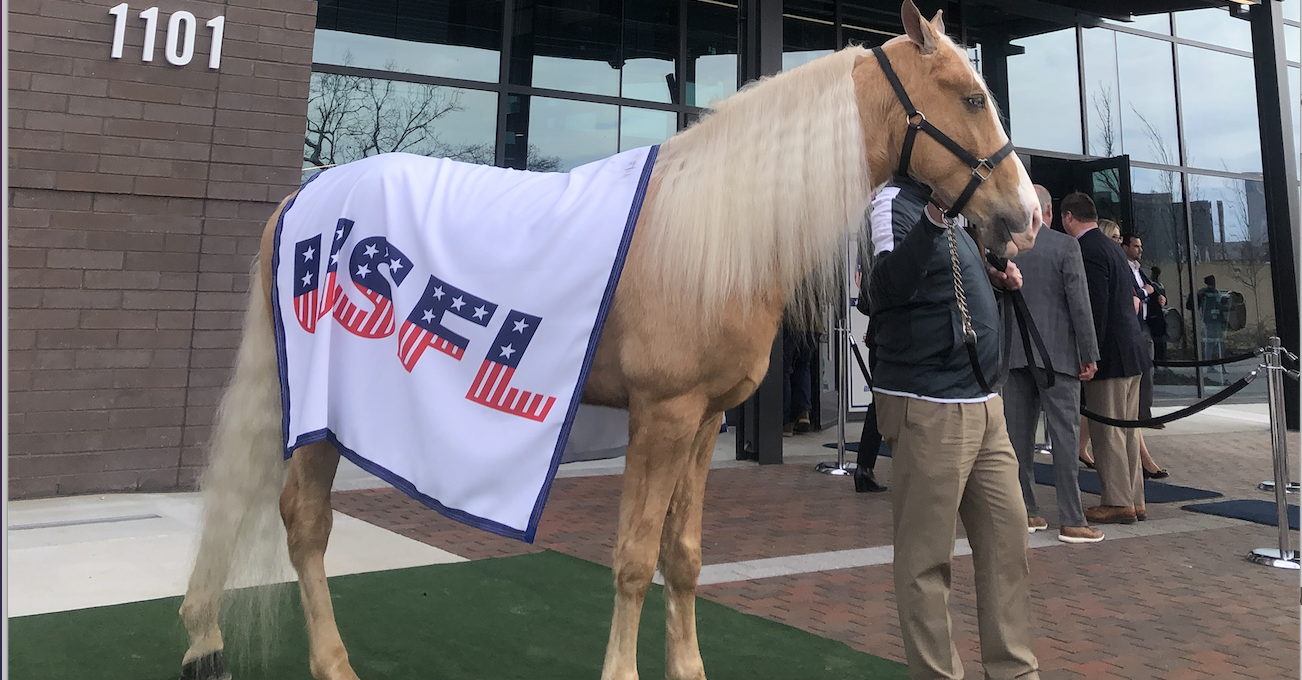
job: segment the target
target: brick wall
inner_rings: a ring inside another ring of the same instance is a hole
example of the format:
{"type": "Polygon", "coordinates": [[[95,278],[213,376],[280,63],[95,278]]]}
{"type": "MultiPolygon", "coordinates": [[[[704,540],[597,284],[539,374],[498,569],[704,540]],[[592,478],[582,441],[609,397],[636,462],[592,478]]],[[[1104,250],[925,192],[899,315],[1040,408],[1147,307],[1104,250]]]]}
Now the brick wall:
{"type": "Polygon", "coordinates": [[[93,492],[190,488],[203,459],[213,408],[233,362],[250,268],[263,224],[281,198],[298,185],[316,8],[312,0],[232,0],[224,3],[187,0],[131,0],[122,59],[110,59],[114,22],[108,12],[117,0],[12,0],[9,7],[10,73],[10,495],[15,498],[93,492]],[[188,10],[198,18],[194,56],[187,66],[173,66],[163,57],[168,17],[176,10],[188,10]],[[209,31],[203,23],[220,14],[226,17],[220,70],[208,69],[209,31]],[[138,13],[154,5],[160,9],[154,61],[141,62],[145,26],[138,13]]]}

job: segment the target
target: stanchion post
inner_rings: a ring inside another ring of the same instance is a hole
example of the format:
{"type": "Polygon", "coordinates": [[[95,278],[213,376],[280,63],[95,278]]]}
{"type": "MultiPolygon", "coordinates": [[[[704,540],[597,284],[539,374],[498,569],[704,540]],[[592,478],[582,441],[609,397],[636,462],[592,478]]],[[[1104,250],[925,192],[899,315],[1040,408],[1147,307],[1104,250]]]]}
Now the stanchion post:
{"type": "Polygon", "coordinates": [[[1277,507],[1278,549],[1255,549],[1246,557],[1252,562],[1274,567],[1297,570],[1302,566],[1298,551],[1291,550],[1288,519],[1287,488],[1289,480],[1288,457],[1283,391],[1284,373],[1281,356],[1281,345],[1279,337],[1271,337],[1265,356],[1265,365],[1267,372],[1272,455],[1275,481],[1274,488],[1277,507]]]}
{"type": "MultiPolygon", "coordinates": [[[[837,424],[837,459],[835,463],[820,463],[815,467],[818,472],[838,476],[850,476],[851,472],[846,463],[846,428],[848,416],[850,384],[849,367],[850,297],[847,290],[848,278],[840,278],[840,304],[836,314],[835,336],[837,345],[834,357],[836,366],[838,403],[837,424]]],[[[845,265],[843,277],[848,277],[854,266],[852,251],[853,244],[847,234],[844,244],[845,265]]]]}

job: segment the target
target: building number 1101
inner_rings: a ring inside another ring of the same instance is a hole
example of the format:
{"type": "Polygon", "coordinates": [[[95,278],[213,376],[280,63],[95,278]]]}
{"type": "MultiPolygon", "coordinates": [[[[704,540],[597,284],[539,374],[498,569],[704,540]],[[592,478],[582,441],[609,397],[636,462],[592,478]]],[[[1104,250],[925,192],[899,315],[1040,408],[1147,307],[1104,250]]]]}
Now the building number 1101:
{"type": "MultiPolygon", "coordinates": [[[[183,10],[172,13],[168,22],[166,41],[163,53],[168,63],[177,66],[183,66],[189,63],[193,56],[196,35],[197,19],[191,12],[183,10]]],[[[156,30],[159,16],[159,8],[152,7],[139,13],[139,17],[145,21],[145,29],[142,56],[142,61],[150,62],[154,59],[156,30]]],[[[119,60],[122,56],[126,24],[129,11],[128,4],[124,2],[111,8],[108,13],[115,17],[115,22],[111,57],[119,60]]],[[[219,69],[225,20],[225,16],[218,16],[206,22],[206,26],[212,29],[211,46],[208,63],[210,69],[219,69]]]]}

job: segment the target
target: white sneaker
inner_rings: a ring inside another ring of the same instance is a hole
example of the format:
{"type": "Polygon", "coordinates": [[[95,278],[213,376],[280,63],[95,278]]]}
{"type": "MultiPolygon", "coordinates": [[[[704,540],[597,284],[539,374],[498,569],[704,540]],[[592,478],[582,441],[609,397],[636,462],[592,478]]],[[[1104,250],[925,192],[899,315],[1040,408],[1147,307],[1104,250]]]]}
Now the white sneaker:
{"type": "Polygon", "coordinates": [[[1046,520],[1038,516],[1028,516],[1028,534],[1032,534],[1037,531],[1047,529],[1048,526],[1046,520]]]}

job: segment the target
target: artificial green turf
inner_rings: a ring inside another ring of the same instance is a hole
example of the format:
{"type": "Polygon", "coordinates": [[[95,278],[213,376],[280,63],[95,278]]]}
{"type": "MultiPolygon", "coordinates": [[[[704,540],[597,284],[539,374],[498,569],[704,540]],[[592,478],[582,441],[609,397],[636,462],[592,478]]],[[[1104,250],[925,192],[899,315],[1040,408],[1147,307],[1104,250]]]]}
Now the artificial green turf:
{"type": "MultiPolygon", "coordinates": [[[[603,567],[552,551],[522,556],[337,577],[330,580],[337,620],[353,666],[362,680],[596,679],[600,677],[613,599],[612,573],[603,567]]],[[[180,597],[11,619],[9,675],[15,680],[175,680],[187,639],[177,616],[180,597]]],[[[697,609],[701,651],[710,680],[850,678],[876,680],[908,677],[903,665],[853,650],[844,644],[698,598],[697,609]]],[[[235,679],[310,680],[302,615],[296,594],[285,599],[279,643],[266,666],[233,660],[235,679]]],[[[661,588],[653,586],[644,609],[640,639],[639,668],[642,679],[662,678],[664,671],[664,612],[661,588]]],[[[231,642],[227,654],[239,654],[231,642]]]]}

